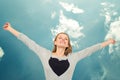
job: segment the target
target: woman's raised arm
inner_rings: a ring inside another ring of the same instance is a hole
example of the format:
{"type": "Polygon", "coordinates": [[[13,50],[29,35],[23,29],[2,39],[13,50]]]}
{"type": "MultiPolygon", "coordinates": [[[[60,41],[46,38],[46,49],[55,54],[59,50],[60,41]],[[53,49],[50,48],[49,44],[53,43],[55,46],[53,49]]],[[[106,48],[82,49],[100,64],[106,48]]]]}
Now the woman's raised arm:
{"type": "Polygon", "coordinates": [[[88,56],[101,49],[111,44],[115,44],[115,40],[114,39],[110,39],[101,43],[99,43],[89,47],[75,53],[76,54],[71,54],[73,55],[71,59],[75,61],[74,62],[76,61],[77,62],[82,59],[88,56]]]}
{"type": "Polygon", "coordinates": [[[50,51],[44,48],[39,45],[34,41],[24,34],[14,29],[10,24],[11,23],[6,22],[8,23],[5,23],[4,27],[3,25],[4,30],[6,30],[13,34],[15,36],[21,41],[29,48],[37,54],[40,58],[43,58],[47,56],[49,55],[46,53],[50,53],[50,51]],[[43,57],[43,56],[44,56],[44,57],[43,57]]]}
{"type": "Polygon", "coordinates": [[[20,33],[20,32],[16,30],[11,26],[9,22],[5,23],[5,25],[3,26],[4,30],[6,30],[13,34],[14,36],[18,37],[20,33]]]}
{"type": "Polygon", "coordinates": [[[107,46],[111,44],[115,44],[116,41],[115,40],[111,38],[112,39],[110,39],[106,41],[101,43],[102,48],[107,46]]]}

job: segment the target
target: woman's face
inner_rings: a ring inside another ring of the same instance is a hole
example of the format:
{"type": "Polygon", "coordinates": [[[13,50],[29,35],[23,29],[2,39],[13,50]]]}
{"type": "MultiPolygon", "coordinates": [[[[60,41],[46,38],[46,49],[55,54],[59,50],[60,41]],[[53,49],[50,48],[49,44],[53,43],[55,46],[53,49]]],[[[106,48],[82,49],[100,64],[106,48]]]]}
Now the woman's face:
{"type": "Polygon", "coordinates": [[[68,47],[68,44],[69,40],[67,35],[65,34],[59,34],[56,39],[54,43],[57,47],[61,47],[64,48],[68,47]]]}

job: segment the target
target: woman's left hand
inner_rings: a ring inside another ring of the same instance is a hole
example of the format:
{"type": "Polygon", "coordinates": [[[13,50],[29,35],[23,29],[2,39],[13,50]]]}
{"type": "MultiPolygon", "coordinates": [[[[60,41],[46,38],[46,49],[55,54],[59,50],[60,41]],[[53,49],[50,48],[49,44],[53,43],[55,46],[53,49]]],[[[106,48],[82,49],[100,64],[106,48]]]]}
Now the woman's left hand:
{"type": "Polygon", "coordinates": [[[110,38],[109,40],[108,38],[108,42],[111,44],[115,44],[116,41],[114,39],[110,38]]]}

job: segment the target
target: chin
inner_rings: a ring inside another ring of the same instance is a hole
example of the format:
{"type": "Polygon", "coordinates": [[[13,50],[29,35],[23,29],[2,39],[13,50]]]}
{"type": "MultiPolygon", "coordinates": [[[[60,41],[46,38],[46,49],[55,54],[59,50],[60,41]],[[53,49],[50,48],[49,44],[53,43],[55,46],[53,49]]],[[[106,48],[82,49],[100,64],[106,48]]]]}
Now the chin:
{"type": "Polygon", "coordinates": [[[63,48],[67,48],[66,47],[65,45],[59,45],[59,47],[63,48]]]}

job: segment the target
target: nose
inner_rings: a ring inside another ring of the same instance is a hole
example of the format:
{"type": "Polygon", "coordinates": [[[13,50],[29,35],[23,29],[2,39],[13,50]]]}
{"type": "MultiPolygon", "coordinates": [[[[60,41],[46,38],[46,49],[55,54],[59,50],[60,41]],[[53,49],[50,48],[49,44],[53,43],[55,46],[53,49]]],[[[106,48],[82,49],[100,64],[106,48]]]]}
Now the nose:
{"type": "Polygon", "coordinates": [[[62,41],[65,41],[64,37],[63,39],[62,37],[62,41]]]}

